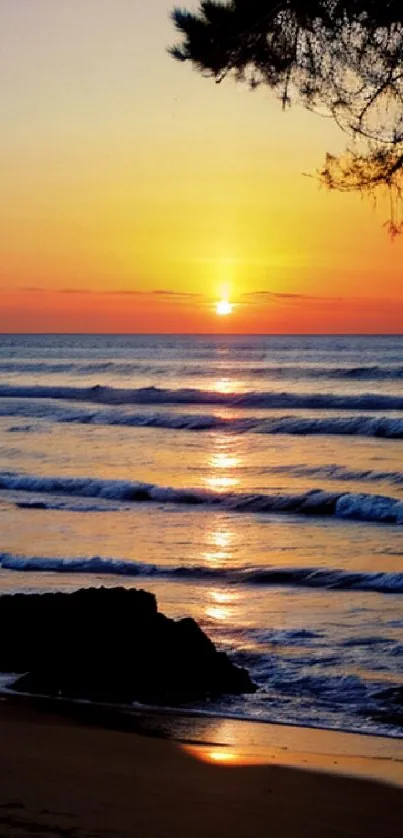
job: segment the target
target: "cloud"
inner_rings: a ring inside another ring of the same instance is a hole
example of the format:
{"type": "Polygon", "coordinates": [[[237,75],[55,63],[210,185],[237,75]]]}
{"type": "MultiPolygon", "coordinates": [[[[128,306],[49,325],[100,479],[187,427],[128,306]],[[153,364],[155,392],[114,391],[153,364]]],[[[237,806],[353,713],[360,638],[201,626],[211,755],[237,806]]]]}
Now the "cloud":
{"type": "Polygon", "coordinates": [[[201,293],[195,292],[191,292],[177,291],[166,289],[158,289],[151,292],[153,295],[174,297],[181,298],[201,298],[205,296],[201,293]]]}
{"type": "Polygon", "coordinates": [[[55,288],[43,286],[15,286],[17,287],[3,288],[2,293],[11,293],[18,294],[22,293],[45,294],[63,295],[78,294],[88,294],[92,293],[91,289],[83,288],[55,288]]]}
{"type": "Polygon", "coordinates": [[[64,295],[90,295],[95,297],[110,296],[114,296],[118,297],[123,296],[150,298],[154,298],[158,296],[180,301],[180,300],[203,299],[205,295],[195,292],[176,291],[171,289],[152,289],[148,290],[140,289],[114,288],[104,289],[100,289],[84,287],[76,287],[55,288],[44,286],[19,286],[17,287],[0,289],[0,293],[11,293],[15,294],[26,293],[41,294],[64,295]]]}
{"type": "Polygon", "coordinates": [[[141,296],[145,295],[149,293],[141,290],[135,289],[113,289],[109,290],[98,290],[94,292],[99,295],[116,296],[141,296]]]}
{"type": "Polygon", "coordinates": [[[53,289],[44,289],[45,291],[62,294],[63,295],[89,294],[91,291],[90,289],[82,288],[74,289],[76,288],[62,288],[64,289],[59,289],[53,292],[53,289]]]}
{"type": "Polygon", "coordinates": [[[305,302],[310,303],[328,304],[329,303],[340,302],[344,298],[338,297],[323,296],[317,295],[312,295],[300,293],[277,292],[262,290],[264,291],[254,291],[245,293],[241,297],[241,302],[244,298],[247,304],[259,303],[265,300],[274,302],[278,301],[284,303],[297,304],[305,302]]]}

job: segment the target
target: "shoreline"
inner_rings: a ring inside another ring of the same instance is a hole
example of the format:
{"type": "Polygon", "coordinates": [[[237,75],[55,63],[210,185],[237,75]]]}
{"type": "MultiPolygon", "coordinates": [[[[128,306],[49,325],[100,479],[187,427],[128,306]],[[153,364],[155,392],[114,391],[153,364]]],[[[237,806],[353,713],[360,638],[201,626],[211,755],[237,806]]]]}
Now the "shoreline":
{"type": "Polygon", "coordinates": [[[363,778],[403,788],[403,739],[342,731],[237,718],[172,708],[119,705],[82,700],[29,695],[30,694],[4,691],[0,693],[0,710],[8,708],[16,713],[28,713],[34,718],[48,717],[76,725],[170,741],[183,748],[198,760],[235,766],[258,765],[287,766],[294,769],[311,770],[354,778],[363,778]]]}
{"type": "MultiPolygon", "coordinates": [[[[384,782],[332,774],[331,762],[334,756],[322,748],[319,765],[309,760],[309,752],[294,752],[285,745],[285,728],[280,728],[281,740],[271,744],[272,762],[266,745],[255,741],[256,724],[234,722],[237,731],[247,725],[250,737],[249,744],[243,743],[245,761],[222,759],[203,761],[197,747],[212,754],[232,753],[230,743],[195,745],[170,738],[153,725],[139,729],[139,719],[132,714],[95,718],[90,707],[73,717],[40,703],[25,699],[17,701],[2,697],[0,704],[0,772],[2,779],[0,794],[0,834],[12,838],[25,838],[30,834],[79,838],[167,838],[260,838],[272,834],[279,838],[384,838],[400,838],[403,792],[384,777],[384,782]],[[260,761],[246,761],[246,751],[255,753],[263,747],[260,761]],[[279,760],[281,741],[285,762],[279,760]],[[129,729],[135,723],[138,730],[129,729]]],[[[346,768],[347,762],[341,753],[339,767],[346,768]]],[[[223,739],[223,731],[216,730],[214,739],[223,739]]],[[[373,763],[383,763],[383,758],[372,757],[373,763]]]]}
{"type": "MultiPolygon", "coordinates": [[[[135,701],[131,704],[111,703],[86,699],[49,696],[44,694],[15,691],[5,683],[4,673],[0,673],[0,701],[9,698],[32,700],[42,700],[75,705],[90,705],[96,708],[109,709],[118,713],[128,713],[141,716],[165,716],[169,717],[199,720],[208,720],[212,722],[229,721],[242,724],[265,725],[270,727],[309,731],[316,731],[331,734],[364,737],[403,743],[403,728],[400,736],[396,736],[389,733],[368,731],[369,730],[350,730],[346,728],[332,728],[321,725],[303,724],[297,721],[291,722],[267,718],[258,718],[244,715],[240,713],[222,712],[218,710],[206,710],[198,708],[151,704],[143,704],[135,701]]],[[[19,679],[20,673],[12,676],[19,679]]]]}
{"type": "MultiPolygon", "coordinates": [[[[4,686],[4,673],[0,673],[0,700],[10,698],[24,698],[28,700],[43,700],[76,705],[89,705],[113,710],[117,712],[128,713],[147,716],[160,715],[170,717],[218,721],[225,721],[238,722],[242,724],[261,725],[278,728],[288,728],[298,730],[315,731],[332,734],[363,737],[403,743],[403,727],[401,736],[395,736],[389,733],[377,732],[365,730],[350,730],[346,728],[332,728],[321,725],[303,724],[297,721],[293,722],[278,720],[271,718],[260,718],[244,715],[240,713],[222,712],[218,710],[206,710],[198,708],[151,704],[143,704],[135,701],[131,704],[96,701],[85,699],[49,696],[44,694],[13,691],[10,687],[4,686]]],[[[19,674],[12,677],[19,678],[19,674]]]]}

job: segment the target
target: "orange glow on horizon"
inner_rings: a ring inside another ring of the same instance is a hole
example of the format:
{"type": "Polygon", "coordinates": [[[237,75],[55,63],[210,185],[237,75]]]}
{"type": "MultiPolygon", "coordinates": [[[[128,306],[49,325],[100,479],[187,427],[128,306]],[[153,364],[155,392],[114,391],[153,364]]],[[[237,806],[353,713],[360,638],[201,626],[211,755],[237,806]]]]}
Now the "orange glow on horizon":
{"type": "Polygon", "coordinates": [[[278,101],[262,88],[252,96],[246,89],[231,83],[218,87],[170,59],[165,47],[175,39],[170,18],[172,0],[158,0],[145,6],[124,0],[117,5],[96,0],[70,4],[42,2],[40,15],[35,4],[8,4],[2,20],[5,47],[0,57],[0,82],[8,118],[0,138],[0,154],[5,161],[0,212],[0,332],[42,332],[232,334],[401,333],[403,321],[403,236],[392,245],[382,224],[389,216],[388,196],[379,196],[376,210],[359,196],[321,190],[315,177],[326,152],[337,154],[345,147],[345,137],[333,123],[295,107],[283,114],[278,101]],[[80,33],[74,62],[70,50],[80,33]]]}
{"type": "MultiPolygon", "coordinates": [[[[241,305],[230,317],[218,317],[210,309],[209,302],[201,297],[197,302],[190,302],[176,294],[156,295],[152,292],[88,290],[79,291],[33,288],[7,289],[0,286],[0,333],[34,332],[111,333],[213,334],[224,331],[220,327],[225,324],[227,334],[374,334],[378,333],[401,334],[403,319],[403,298],[346,298],[312,301],[302,296],[301,300],[258,298],[241,305]]],[[[222,378],[213,383],[216,392],[231,392],[237,389],[236,380],[222,378]]]]}

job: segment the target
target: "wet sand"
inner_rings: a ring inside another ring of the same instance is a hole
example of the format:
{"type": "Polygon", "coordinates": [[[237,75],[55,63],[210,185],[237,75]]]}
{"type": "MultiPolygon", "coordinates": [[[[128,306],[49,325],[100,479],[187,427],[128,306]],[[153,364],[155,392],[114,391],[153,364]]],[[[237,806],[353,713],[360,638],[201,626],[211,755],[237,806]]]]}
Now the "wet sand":
{"type": "MultiPolygon", "coordinates": [[[[115,837],[162,838],[257,838],[264,835],[277,838],[318,838],[332,837],[401,838],[403,816],[403,789],[390,784],[325,773],[333,760],[323,761],[321,771],[303,770],[301,756],[287,751],[289,761],[301,768],[276,765],[275,745],[268,764],[264,765],[264,755],[260,753],[259,765],[238,765],[236,759],[207,761],[209,750],[206,742],[201,748],[121,730],[89,725],[88,718],[68,718],[27,702],[1,700],[0,705],[0,838],[23,838],[28,835],[77,838],[115,837]]],[[[209,754],[220,753],[214,746],[209,754]]]]}

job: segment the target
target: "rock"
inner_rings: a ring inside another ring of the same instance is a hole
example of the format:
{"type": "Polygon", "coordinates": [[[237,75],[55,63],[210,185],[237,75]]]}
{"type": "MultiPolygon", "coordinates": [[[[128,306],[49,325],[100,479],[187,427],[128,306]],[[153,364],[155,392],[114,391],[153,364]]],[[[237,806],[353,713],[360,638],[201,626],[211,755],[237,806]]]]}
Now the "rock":
{"type": "Polygon", "coordinates": [[[142,590],[118,588],[80,589],[72,593],[21,594],[0,596],[0,635],[3,639],[0,649],[0,671],[27,673],[18,679],[14,688],[25,692],[123,703],[138,702],[176,705],[222,694],[237,694],[256,690],[246,670],[234,665],[225,654],[219,652],[193,619],[173,620],[158,612],[155,596],[142,590]]]}

